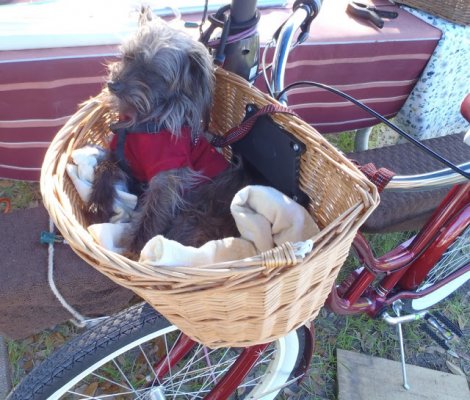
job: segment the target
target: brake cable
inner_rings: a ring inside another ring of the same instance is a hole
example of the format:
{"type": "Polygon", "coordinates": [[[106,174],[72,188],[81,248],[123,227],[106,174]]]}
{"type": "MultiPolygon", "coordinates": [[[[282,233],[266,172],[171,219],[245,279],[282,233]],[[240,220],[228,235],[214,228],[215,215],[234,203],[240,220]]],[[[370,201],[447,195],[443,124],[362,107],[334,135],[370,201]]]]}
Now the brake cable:
{"type": "Polygon", "coordinates": [[[350,101],[354,104],[375,117],[406,139],[411,142],[423,151],[459,174],[470,180],[470,174],[460,168],[425,145],[407,133],[378,113],[363,103],[344,92],[331,86],[312,81],[298,81],[287,86],[280,92],[276,94],[276,99],[280,99],[289,90],[297,86],[314,86],[326,90],[350,101]]]}

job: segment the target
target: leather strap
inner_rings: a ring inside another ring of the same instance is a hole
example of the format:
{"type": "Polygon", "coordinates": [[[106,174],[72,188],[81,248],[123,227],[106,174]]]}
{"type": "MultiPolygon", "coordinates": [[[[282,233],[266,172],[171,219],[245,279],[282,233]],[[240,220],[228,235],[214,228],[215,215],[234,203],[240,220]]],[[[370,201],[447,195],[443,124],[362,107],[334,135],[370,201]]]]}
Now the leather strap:
{"type": "Polygon", "coordinates": [[[379,193],[383,191],[387,185],[396,174],[396,173],[392,171],[382,167],[377,169],[373,163],[369,163],[364,165],[358,165],[358,163],[354,161],[358,167],[360,171],[364,173],[369,180],[377,186],[379,193]]]}
{"type": "Polygon", "coordinates": [[[113,131],[117,136],[116,148],[115,153],[117,160],[118,164],[122,171],[123,171],[130,176],[132,176],[130,168],[125,158],[125,144],[126,138],[128,131],[126,128],[120,128],[113,131]]]}
{"type": "Polygon", "coordinates": [[[284,113],[293,115],[298,116],[295,112],[286,107],[278,105],[271,104],[261,108],[253,115],[245,120],[239,125],[229,130],[225,136],[220,136],[214,137],[211,141],[211,145],[218,147],[225,147],[231,144],[240,140],[248,134],[257,120],[257,118],[263,115],[275,113],[284,113]]]}

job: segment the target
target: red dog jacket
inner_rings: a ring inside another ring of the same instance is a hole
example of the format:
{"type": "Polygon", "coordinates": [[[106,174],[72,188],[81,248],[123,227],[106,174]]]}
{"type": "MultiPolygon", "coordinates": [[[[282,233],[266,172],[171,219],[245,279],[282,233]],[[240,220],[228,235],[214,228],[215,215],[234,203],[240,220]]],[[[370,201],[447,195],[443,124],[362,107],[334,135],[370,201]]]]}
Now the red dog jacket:
{"type": "MultiPolygon", "coordinates": [[[[149,182],[151,178],[160,172],[184,167],[188,167],[203,174],[209,178],[213,178],[228,167],[228,163],[222,155],[204,138],[200,137],[196,143],[193,143],[189,127],[182,127],[181,134],[178,138],[166,129],[155,133],[140,132],[136,133],[133,132],[126,135],[124,149],[124,156],[134,177],[143,182],[149,182]]],[[[116,150],[118,138],[116,133],[111,142],[110,146],[112,150],[116,150]]]]}

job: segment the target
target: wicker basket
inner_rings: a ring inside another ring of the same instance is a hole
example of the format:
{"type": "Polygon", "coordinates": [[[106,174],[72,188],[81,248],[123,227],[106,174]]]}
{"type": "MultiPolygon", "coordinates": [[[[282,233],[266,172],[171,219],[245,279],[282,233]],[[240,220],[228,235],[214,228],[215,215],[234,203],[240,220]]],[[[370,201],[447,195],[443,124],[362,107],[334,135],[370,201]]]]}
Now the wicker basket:
{"type": "MultiPolygon", "coordinates": [[[[41,187],[44,203],[57,227],[76,253],[115,282],[134,291],[190,337],[212,348],[227,346],[245,347],[250,345],[269,342],[283,336],[315,317],[326,300],[341,266],[347,256],[356,231],[378,204],[377,189],[354,166],[304,121],[291,115],[275,114],[272,119],[305,143],[307,150],[302,157],[300,174],[301,188],[310,198],[309,211],[322,230],[314,239],[314,250],[302,260],[292,256],[291,246],[287,244],[268,252],[251,258],[193,268],[185,267],[149,267],[107,250],[95,243],[84,225],[83,205],[65,171],[71,152],[89,143],[103,143],[112,116],[104,105],[101,94],[83,105],[58,133],[49,147],[42,168],[41,187]]],[[[221,135],[242,121],[247,103],[260,107],[276,102],[249,85],[244,79],[218,68],[216,72],[216,90],[210,128],[212,132],[221,135]]]]}
{"type": "Polygon", "coordinates": [[[465,25],[470,25],[470,0],[397,0],[396,3],[405,5],[422,10],[428,13],[448,20],[455,23],[465,25]]]}

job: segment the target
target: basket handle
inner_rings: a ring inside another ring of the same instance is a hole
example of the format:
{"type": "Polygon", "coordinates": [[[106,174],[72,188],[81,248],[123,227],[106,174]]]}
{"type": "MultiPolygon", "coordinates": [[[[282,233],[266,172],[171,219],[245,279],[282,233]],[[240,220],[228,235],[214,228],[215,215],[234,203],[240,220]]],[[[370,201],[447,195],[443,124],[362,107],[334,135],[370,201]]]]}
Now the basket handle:
{"type": "Polygon", "coordinates": [[[262,265],[266,267],[265,274],[273,269],[286,266],[290,267],[294,266],[300,262],[302,262],[306,255],[312,251],[314,244],[313,240],[305,240],[307,241],[293,243],[291,242],[286,242],[276,247],[260,253],[262,265]]]}
{"type": "Polygon", "coordinates": [[[259,109],[256,113],[240,123],[239,125],[229,130],[225,136],[219,136],[215,137],[211,140],[211,144],[216,147],[225,147],[232,144],[237,141],[242,139],[250,132],[258,117],[268,114],[276,113],[280,113],[289,114],[298,117],[298,114],[286,107],[280,105],[274,104],[269,104],[259,109]]]}

